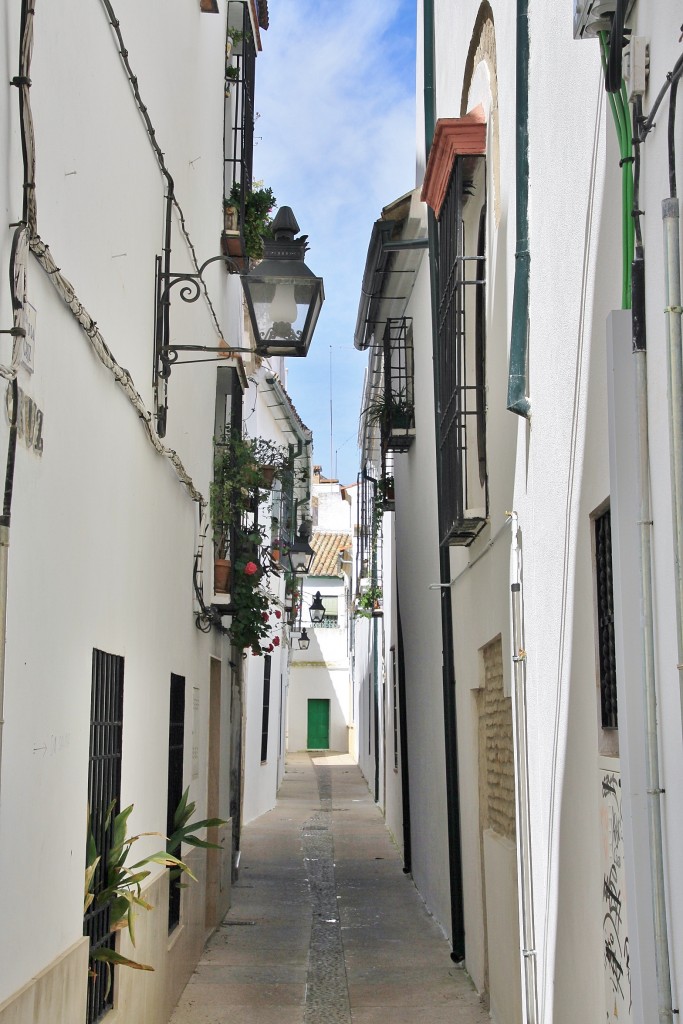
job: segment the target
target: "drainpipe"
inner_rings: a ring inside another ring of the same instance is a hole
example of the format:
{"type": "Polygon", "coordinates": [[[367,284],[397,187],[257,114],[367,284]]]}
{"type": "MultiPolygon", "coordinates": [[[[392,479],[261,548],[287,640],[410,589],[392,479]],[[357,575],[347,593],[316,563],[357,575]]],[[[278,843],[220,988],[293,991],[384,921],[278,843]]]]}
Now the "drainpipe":
{"type": "Polygon", "coordinates": [[[650,867],[659,1024],[672,1024],[673,1012],[663,851],[662,800],[664,793],[660,781],[653,588],[652,541],[652,522],[649,443],[648,376],[646,338],[645,261],[640,220],[639,197],[641,136],[638,131],[642,116],[642,102],[637,96],[633,109],[634,164],[633,215],[635,235],[635,253],[632,265],[632,341],[635,370],[638,467],[641,613],[641,628],[643,639],[642,679],[646,730],[645,745],[648,827],[650,847],[650,867]]]}
{"type": "Polygon", "coordinates": [[[517,24],[516,99],[516,254],[509,364],[507,410],[527,418],[530,414],[530,404],[527,396],[528,386],[528,351],[530,262],[528,218],[529,165],[528,144],[529,40],[528,17],[528,0],[517,0],[517,24]]]}
{"type": "Polygon", "coordinates": [[[409,758],[407,720],[405,663],[403,633],[399,594],[399,589],[397,584],[396,589],[396,596],[398,675],[399,726],[400,742],[400,763],[402,802],[403,848],[404,873],[409,874],[412,870],[412,847],[410,805],[409,758]]]}
{"type": "Polygon", "coordinates": [[[683,386],[681,265],[680,240],[680,205],[677,196],[674,141],[676,109],[677,80],[671,86],[668,141],[669,157],[670,197],[662,201],[662,211],[664,242],[665,306],[669,378],[669,423],[670,429],[674,538],[675,592],[678,649],[678,670],[680,701],[683,710],[683,386]]]}
{"type": "Polygon", "coordinates": [[[523,603],[521,584],[521,553],[519,545],[518,513],[511,512],[512,537],[511,556],[511,589],[513,660],[513,698],[514,736],[517,830],[517,866],[519,897],[524,1015],[524,1024],[537,1024],[537,957],[535,943],[532,868],[532,847],[531,843],[526,692],[526,653],[524,646],[523,603]]]}
{"type": "MultiPolygon", "coordinates": [[[[445,741],[445,764],[452,948],[451,958],[455,963],[465,959],[465,934],[464,923],[457,736],[451,595],[450,588],[450,555],[448,547],[439,545],[442,642],[442,669],[445,741]]],[[[435,129],[434,61],[434,0],[423,0],[425,149],[428,157],[435,129]]],[[[438,347],[438,284],[437,280],[438,254],[436,221],[433,211],[428,209],[428,220],[432,331],[434,359],[435,433],[438,446],[440,431],[439,412],[438,347]]],[[[436,455],[437,495],[442,493],[440,458],[436,455]]],[[[441,534],[441,525],[439,521],[439,541],[441,534]]]]}

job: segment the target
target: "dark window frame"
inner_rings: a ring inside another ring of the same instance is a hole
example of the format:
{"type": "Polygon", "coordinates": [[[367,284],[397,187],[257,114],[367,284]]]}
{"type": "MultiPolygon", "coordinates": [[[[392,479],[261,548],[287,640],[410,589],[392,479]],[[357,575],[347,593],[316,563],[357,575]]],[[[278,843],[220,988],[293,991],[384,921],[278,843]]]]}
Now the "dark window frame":
{"type": "Polygon", "coordinates": [[[616,651],[614,624],[614,601],[611,529],[611,511],[609,506],[593,517],[597,644],[600,708],[600,728],[606,732],[618,732],[618,713],[616,651]]]}
{"type": "Polygon", "coordinates": [[[261,764],[267,763],[268,755],[269,721],[270,713],[270,697],[271,683],[272,661],[271,655],[267,654],[264,657],[264,669],[263,692],[261,733],[261,764]]]}
{"type": "Polygon", "coordinates": [[[438,222],[438,357],[436,365],[438,398],[438,422],[437,455],[440,466],[440,544],[469,546],[488,522],[489,504],[486,452],[486,266],[487,171],[485,155],[456,156],[438,222]]]}
{"type": "MultiPolygon", "coordinates": [[[[112,844],[113,815],[107,825],[106,816],[112,804],[114,814],[120,812],[120,804],[123,716],[124,658],[93,648],[92,661],[90,740],[88,774],[88,801],[91,829],[100,859],[93,881],[97,890],[106,884],[107,863],[112,844]]],[[[92,962],[94,975],[89,976],[87,998],[87,1024],[93,1024],[102,1019],[114,1004],[114,987],[107,965],[101,962],[92,962]]],[[[98,906],[93,902],[84,916],[84,934],[90,938],[90,949],[103,948],[115,949],[115,936],[109,929],[110,912],[108,905],[98,906]]]]}
{"type": "MultiPolygon", "coordinates": [[[[172,673],[170,678],[169,697],[169,728],[167,790],[167,835],[170,836],[174,830],[174,816],[182,795],[184,787],[185,708],[186,702],[186,678],[172,673]]],[[[181,891],[180,878],[169,868],[168,930],[169,934],[180,924],[181,914],[181,891]]],[[[175,851],[180,857],[181,851],[175,851]]]]}

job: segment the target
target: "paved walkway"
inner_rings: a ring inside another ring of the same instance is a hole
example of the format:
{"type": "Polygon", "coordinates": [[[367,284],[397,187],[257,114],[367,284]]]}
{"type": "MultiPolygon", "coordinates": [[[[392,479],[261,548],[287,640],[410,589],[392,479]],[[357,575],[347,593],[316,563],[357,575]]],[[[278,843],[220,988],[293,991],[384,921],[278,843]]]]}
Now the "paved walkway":
{"type": "Polygon", "coordinates": [[[347,755],[290,755],[277,807],[244,829],[240,879],[234,887],[232,908],[208,943],[203,956],[174,1013],[171,1024],[386,1024],[486,1024],[489,1020],[466,974],[451,962],[447,943],[426,910],[410,878],[403,874],[400,859],[358,768],[347,755]]]}

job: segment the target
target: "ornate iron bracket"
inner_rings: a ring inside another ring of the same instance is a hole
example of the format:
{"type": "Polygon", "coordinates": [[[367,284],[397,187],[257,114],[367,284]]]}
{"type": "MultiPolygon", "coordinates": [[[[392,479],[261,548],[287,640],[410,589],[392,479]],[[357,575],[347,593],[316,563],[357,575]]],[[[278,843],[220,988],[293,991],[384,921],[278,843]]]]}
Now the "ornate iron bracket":
{"type": "Polygon", "coordinates": [[[156,256],[155,291],[155,347],[153,377],[157,406],[157,430],[160,437],[165,436],[168,405],[166,385],[173,365],[212,361],[229,356],[233,353],[250,353],[252,348],[234,348],[230,346],[170,345],[170,310],[172,289],[180,285],[178,295],[186,303],[196,302],[202,294],[203,274],[208,265],[218,262],[226,263],[237,270],[237,265],[231,257],[223,255],[214,256],[205,261],[195,273],[173,273],[170,269],[170,224],[167,224],[167,243],[164,249],[164,256],[156,256]],[[204,358],[178,360],[181,352],[205,353],[204,358]]]}

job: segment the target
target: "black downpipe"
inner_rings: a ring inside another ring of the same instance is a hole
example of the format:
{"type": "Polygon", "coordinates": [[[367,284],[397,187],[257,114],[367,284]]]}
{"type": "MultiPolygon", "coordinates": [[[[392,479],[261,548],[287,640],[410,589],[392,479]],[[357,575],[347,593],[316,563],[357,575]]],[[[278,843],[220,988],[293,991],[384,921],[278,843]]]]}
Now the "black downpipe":
{"type": "MultiPolygon", "coordinates": [[[[442,643],[442,671],[444,718],[446,790],[452,944],[451,960],[461,962],[465,957],[465,938],[463,896],[457,733],[457,715],[455,695],[456,682],[455,678],[450,581],[450,552],[448,546],[439,545],[442,643]]],[[[438,327],[438,265],[436,219],[431,208],[428,215],[434,371],[436,460],[437,496],[442,495],[442,471],[440,455],[440,405],[438,327]]],[[[442,519],[441,504],[439,500],[439,540],[442,534],[442,519]]]]}
{"type": "Polygon", "coordinates": [[[410,806],[410,792],[406,692],[405,661],[402,623],[400,607],[399,589],[397,585],[396,590],[397,631],[397,657],[399,717],[400,757],[403,834],[403,847],[404,873],[409,874],[412,870],[412,848],[410,806]]]}
{"type": "MultiPolygon", "coordinates": [[[[441,598],[443,702],[444,706],[445,762],[452,947],[451,958],[455,963],[465,959],[465,943],[459,791],[455,682],[450,581],[450,557],[448,547],[439,547],[441,598]]],[[[428,209],[428,224],[434,381],[437,497],[442,494],[442,472],[440,460],[440,406],[438,324],[438,256],[436,220],[433,211],[428,209]]],[[[434,0],[424,0],[424,62],[425,150],[428,159],[435,127],[434,67],[434,0]]],[[[440,502],[439,507],[439,542],[442,534],[440,502]]]]}
{"type": "Polygon", "coordinates": [[[639,208],[640,182],[640,131],[642,116],[642,101],[637,97],[633,112],[633,150],[634,154],[633,175],[633,208],[631,212],[634,222],[635,243],[634,258],[632,262],[632,301],[631,305],[632,321],[632,343],[634,352],[646,350],[645,268],[645,259],[640,220],[642,212],[639,208]]]}

